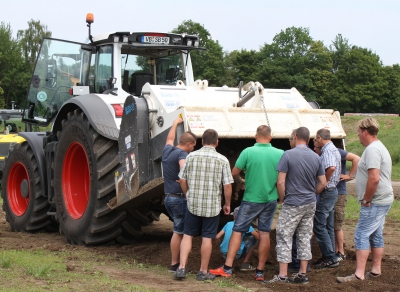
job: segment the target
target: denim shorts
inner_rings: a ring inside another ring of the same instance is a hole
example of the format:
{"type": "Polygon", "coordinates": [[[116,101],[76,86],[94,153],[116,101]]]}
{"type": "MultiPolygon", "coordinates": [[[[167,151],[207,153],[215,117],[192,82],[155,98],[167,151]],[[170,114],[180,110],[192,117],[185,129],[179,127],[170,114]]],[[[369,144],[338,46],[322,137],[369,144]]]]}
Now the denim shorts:
{"type": "Polygon", "coordinates": [[[172,219],[174,224],[174,233],[181,234],[183,234],[184,228],[184,221],[187,208],[187,201],[185,197],[175,197],[167,195],[164,201],[164,204],[167,211],[172,219]]]}
{"type": "Polygon", "coordinates": [[[386,205],[379,205],[371,203],[371,207],[361,206],[359,220],[354,234],[354,238],[355,246],[356,250],[368,250],[371,248],[383,248],[384,246],[383,234],[382,233],[386,215],[389,211],[392,204],[386,205]]]}
{"type": "MultiPolygon", "coordinates": [[[[244,247],[241,253],[236,254],[235,259],[235,260],[239,260],[243,258],[244,258],[251,248],[255,246],[258,242],[257,239],[255,239],[253,235],[249,235],[251,236],[247,236],[244,240],[244,247]]],[[[222,256],[225,260],[227,257],[227,253],[223,253],[222,251],[222,256]]]]}
{"type": "Polygon", "coordinates": [[[277,208],[277,202],[273,201],[266,203],[255,203],[243,201],[240,207],[234,223],[233,231],[240,232],[242,233],[247,232],[254,218],[258,218],[258,230],[264,232],[270,232],[273,220],[273,218],[277,208]]]}

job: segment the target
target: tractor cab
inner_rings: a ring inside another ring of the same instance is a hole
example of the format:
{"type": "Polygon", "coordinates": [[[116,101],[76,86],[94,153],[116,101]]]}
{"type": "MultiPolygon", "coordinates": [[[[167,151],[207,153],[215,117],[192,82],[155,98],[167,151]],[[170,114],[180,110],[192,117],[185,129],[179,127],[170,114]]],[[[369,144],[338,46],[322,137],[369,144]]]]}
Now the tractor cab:
{"type": "Polygon", "coordinates": [[[148,83],[152,85],[176,85],[179,79],[184,85],[190,85],[194,83],[192,66],[190,56],[191,50],[200,50],[198,36],[183,34],[140,32],[117,32],[92,36],[89,29],[94,18],[87,17],[90,41],[86,44],[48,38],[43,40],[38,56],[27,97],[23,115],[23,121],[33,125],[47,126],[53,121],[62,106],[71,98],[90,94],[115,95],[114,102],[121,105],[128,95],[141,96],[143,84],[148,83]]]}

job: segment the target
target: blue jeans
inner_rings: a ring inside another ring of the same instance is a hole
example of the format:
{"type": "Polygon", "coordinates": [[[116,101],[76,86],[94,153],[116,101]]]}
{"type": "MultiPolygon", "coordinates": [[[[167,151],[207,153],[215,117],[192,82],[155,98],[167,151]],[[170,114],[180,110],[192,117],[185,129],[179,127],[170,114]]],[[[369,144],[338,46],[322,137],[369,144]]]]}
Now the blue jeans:
{"type": "MultiPolygon", "coordinates": [[[[257,244],[258,243],[257,238],[256,240],[252,234],[245,239],[244,238],[244,242],[245,244],[243,249],[240,254],[239,252],[240,252],[239,250],[235,257],[235,260],[239,260],[245,257],[251,248],[257,244]]],[[[225,260],[227,257],[227,253],[221,252],[222,255],[225,260]]]]}
{"type": "Polygon", "coordinates": [[[335,261],[338,259],[335,253],[334,226],[334,207],[337,201],[338,197],[338,193],[336,188],[330,188],[325,190],[318,196],[320,197],[319,201],[314,218],[314,235],[319,245],[322,255],[324,259],[331,259],[335,261]]]}
{"type": "Polygon", "coordinates": [[[386,216],[390,209],[392,204],[386,205],[379,205],[371,203],[371,207],[361,206],[359,220],[354,234],[354,238],[355,246],[356,250],[369,250],[371,246],[371,248],[384,248],[383,232],[382,234],[386,216]]]}
{"type": "Polygon", "coordinates": [[[248,231],[252,221],[256,218],[258,218],[258,230],[264,232],[270,232],[273,219],[275,213],[277,208],[277,202],[273,201],[265,203],[254,203],[250,202],[242,201],[237,215],[234,224],[233,231],[239,232],[243,233],[248,231]]]}
{"type": "Polygon", "coordinates": [[[166,209],[173,221],[174,225],[174,233],[181,234],[183,234],[184,228],[184,223],[185,215],[187,208],[187,201],[185,197],[175,197],[167,195],[164,201],[164,204],[166,209]]]}

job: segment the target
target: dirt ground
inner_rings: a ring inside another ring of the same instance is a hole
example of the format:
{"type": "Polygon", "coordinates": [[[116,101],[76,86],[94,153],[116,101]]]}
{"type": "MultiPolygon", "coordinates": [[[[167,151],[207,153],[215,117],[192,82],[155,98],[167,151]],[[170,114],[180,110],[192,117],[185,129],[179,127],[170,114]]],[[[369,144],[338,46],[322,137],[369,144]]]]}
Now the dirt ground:
{"type": "MultiPolygon", "coordinates": [[[[94,258],[106,255],[116,259],[104,265],[99,265],[96,269],[108,275],[114,279],[123,281],[130,284],[145,286],[152,290],[179,291],[229,291],[236,290],[241,287],[248,291],[280,291],[284,290],[297,291],[400,291],[400,228],[399,223],[387,222],[384,229],[385,245],[385,254],[382,266],[383,272],[382,276],[371,281],[361,281],[344,284],[336,284],[335,276],[347,276],[355,271],[355,255],[353,241],[353,233],[356,221],[347,221],[344,230],[345,236],[347,260],[341,263],[339,267],[333,269],[313,270],[308,274],[310,282],[308,285],[277,284],[273,286],[267,286],[253,280],[252,272],[239,272],[237,263],[230,288],[225,285],[218,285],[214,283],[198,283],[193,275],[184,281],[174,281],[170,273],[160,273],[154,276],[154,269],[121,269],[121,258],[124,262],[140,264],[142,267],[158,265],[167,268],[170,263],[169,241],[172,233],[172,224],[163,214],[160,221],[144,227],[144,236],[133,245],[121,245],[94,247],[86,247],[67,245],[63,236],[57,233],[26,234],[11,232],[8,224],[5,220],[5,214],[0,211],[0,250],[33,250],[43,248],[52,251],[68,251],[83,250],[92,254],[94,258]]],[[[195,276],[200,264],[200,238],[195,238],[187,269],[195,276]]],[[[271,233],[271,251],[265,273],[267,279],[271,279],[276,272],[275,233],[274,229],[271,233]]],[[[209,268],[215,268],[223,263],[218,246],[215,242],[209,268]]],[[[80,264],[78,259],[72,256],[67,264],[67,270],[78,270],[80,264]]],[[[313,258],[317,259],[320,255],[318,247],[313,245],[313,258]]],[[[367,270],[371,266],[370,260],[367,265],[367,270]]],[[[257,260],[254,255],[253,261],[254,265],[257,260]]]]}
{"type": "MultiPolygon", "coordinates": [[[[393,192],[395,199],[396,199],[400,200],[400,181],[392,181],[393,192]]],[[[347,182],[347,190],[349,194],[356,194],[356,190],[355,181],[353,180],[354,181],[347,182]]]]}

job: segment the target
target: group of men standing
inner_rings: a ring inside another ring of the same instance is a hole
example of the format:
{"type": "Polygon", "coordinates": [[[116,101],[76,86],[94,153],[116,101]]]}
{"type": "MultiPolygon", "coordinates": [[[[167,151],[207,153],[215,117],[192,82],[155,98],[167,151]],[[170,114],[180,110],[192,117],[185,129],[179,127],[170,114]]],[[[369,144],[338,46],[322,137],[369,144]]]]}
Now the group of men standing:
{"type": "Polygon", "coordinates": [[[308,264],[311,259],[311,239],[313,232],[319,246],[323,257],[316,262],[315,268],[331,268],[339,266],[339,261],[345,259],[341,227],[344,217],[344,209],[347,199],[345,186],[340,186],[347,180],[352,179],[357,170],[357,192],[363,208],[378,208],[382,217],[379,224],[370,224],[363,222],[361,216],[355,235],[357,262],[357,270],[352,276],[336,278],[339,283],[353,280],[380,276],[380,263],[383,253],[382,231],[384,220],[393,200],[392,188],[380,186],[388,181],[390,187],[391,165],[390,155],[376,136],[380,127],[374,118],[360,120],[359,127],[360,142],[367,147],[361,158],[362,165],[358,164],[359,156],[337,149],[331,141],[329,129],[322,129],[318,131],[314,140],[315,152],[309,148],[310,132],[306,127],[301,127],[293,131],[290,141],[292,149],[284,151],[271,146],[272,135],[269,126],[258,126],[255,137],[256,141],[254,146],[243,149],[231,172],[228,159],[214,150],[218,145],[218,133],[211,129],[205,131],[202,138],[202,148],[191,153],[197,140],[189,133],[183,133],[177,147],[173,146],[177,124],[181,123],[183,119],[177,119],[171,128],[163,154],[163,164],[166,196],[165,205],[168,212],[174,221],[174,233],[171,240],[172,261],[169,270],[174,273],[174,279],[182,279],[186,277],[186,263],[192,247],[192,240],[194,236],[202,235],[201,256],[201,265],[196,280],[212,280],[217,276],[231,277],[233,269],[233,263],[240,247],[243,236],[248,230],[254,219],[258,218],[259,244],[258,264],[254,273],[255,280],[268,284],[277,282],[307,284],[308,280],[307,274],[308,264]],[[217,233],[222,194],[224,194],[223,213],[229,216],[232,190],[231,184],[234,180],[245,189],[244,196],[235,220],[224,265],[214,270],[207,270],[212,250],[212,240],[217,233]],[[278,203],[282,205],[276,229],[276,248],[279,265],[279,273],[270,280],[265,280],[263,271],[270,249],[270,240],[269,235],[278,203]],[[288,264],[292,263],[292,241],[296,243],[297,259],[300,263],[298,273],[288,278],[288,264]],[[368,239],[371,239],[372,255],[375,260],[371,271],[364,276],[365,265],[369,250],[368,239]],[[352,166],[347,176],[345,166],[346,160],[351,161],[352,166]],[[245,180],[240,174],[245,171],[245,180]],[[384,203],[386,208],[379,208],[384,203]],[[319,198],[318,205],[316,194],[319,198]]]}

